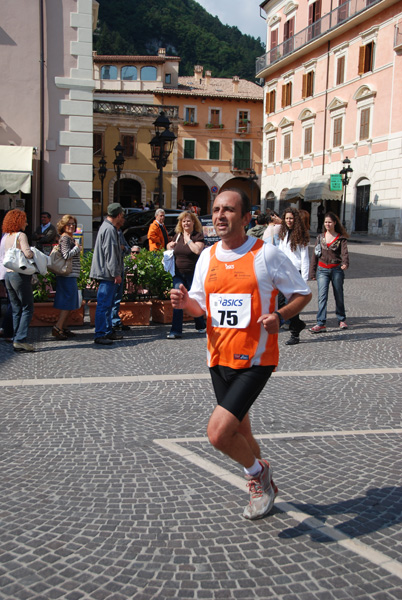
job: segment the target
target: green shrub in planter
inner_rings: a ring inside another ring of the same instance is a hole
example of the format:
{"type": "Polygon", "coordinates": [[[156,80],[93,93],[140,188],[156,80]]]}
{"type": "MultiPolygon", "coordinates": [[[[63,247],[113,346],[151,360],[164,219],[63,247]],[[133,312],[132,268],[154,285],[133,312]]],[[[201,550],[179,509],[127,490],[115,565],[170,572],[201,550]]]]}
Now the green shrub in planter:
{"type": "Polygon", "coordinates": [[[149,251],[143,248],[138,256],[134,260],[129,256],[124,258],[126,281],[126,288],[123,296],[123,300],[136,300],[144,297],[144,290],[147,290],[146,295],[153,298],[164,299],[168,299],[168,293],[172,287],[173,283],[171,275],[165,271],[162,263],[163,251],[149,251]]]}
{"type": "Polygon", "coordinates": [[[33,276],[32,283],[34,302],[44,302],[51,301],[53,298],[56,287],[56,275],[50,271],[45,275],[37,274],[33,276]]]}

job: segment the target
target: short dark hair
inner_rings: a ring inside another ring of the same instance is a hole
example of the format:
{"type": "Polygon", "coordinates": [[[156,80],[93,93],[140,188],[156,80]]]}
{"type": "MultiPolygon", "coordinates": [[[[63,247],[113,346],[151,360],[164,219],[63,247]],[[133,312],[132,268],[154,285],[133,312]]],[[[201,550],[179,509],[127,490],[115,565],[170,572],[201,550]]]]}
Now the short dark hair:
{"type": "Polygon", "coordinates": [[[40,216],[45,215],[50,219],[51,219],[51,214],[49,212],[43,211],[42,211],[40,216]]]}
{"type": "Polygon", "coordinates": [[[248,213],[251,212],[251,203],[249,198],[247,194],[242,189],[233,187],[234,188],[227,188],[221,191],[224,192],[233,192],[238,194],[241,200],[241,204],[242,206],[241,210],[242,216],[244,216],[248,213]]]}
{"type": "Polygon", "coordinates": [[[267,219],[266,215],[262,214],[261,214],[257,216],[256,221],[258,225],[262,225],[267,224],[267,219]]]}

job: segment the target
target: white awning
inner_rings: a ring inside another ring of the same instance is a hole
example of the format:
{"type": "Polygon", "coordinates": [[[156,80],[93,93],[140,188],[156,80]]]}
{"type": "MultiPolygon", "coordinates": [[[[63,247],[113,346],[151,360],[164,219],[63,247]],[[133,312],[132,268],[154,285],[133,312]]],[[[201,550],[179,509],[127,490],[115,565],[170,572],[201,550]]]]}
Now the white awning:
{"type": "Polygon", "coordinates": [[[306,188],[304,194],[304,201],[309,202],[330,200],[341,201],[342,199],[342,191],[330,191],[330,177],[327,175],[318,178],[309,183],[306,188]]]}
{"type": "Polygon", "coordinates": [[[0,192],[5,190],[9,193],[16,193],[21,190],[24,193],[31,193],[32,163],[33,147],[17,146],[9,145],[7,146],[0,146],[0,192]]]}
{"type": "Polygon", "coordinates": [[[307,183],[304,183],[297,185],[287,190],[286,194],[285,195],[285,201],[292,202],[305,199],[304,198],[305,190],[307,186],[307,183]]]}

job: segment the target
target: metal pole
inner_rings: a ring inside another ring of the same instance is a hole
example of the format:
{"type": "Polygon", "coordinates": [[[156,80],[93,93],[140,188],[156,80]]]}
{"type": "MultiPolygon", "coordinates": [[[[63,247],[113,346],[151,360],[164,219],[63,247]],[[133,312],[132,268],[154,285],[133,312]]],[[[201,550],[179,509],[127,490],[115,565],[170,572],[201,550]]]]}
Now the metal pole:
{"type": "Polygon", "coordinates": [[[163,166],[162,162],[160,162],[159,173],[159,206],[161,209],[164,205],[163,194],[163,166]]]}
{"type": "Polygon", "coordinates": [[[346,179],[345,177],[344,187],[343,192],[344,190],[343,199],[343,215],[342,224],[345,229],[346,229],[346,221],[345,217],[346,205],[346,194],[347,186],[346,179]]]}
{"type": "Polygon", "coordinates": [[[103,222],[104,206],[104,194],[103,192],[104,182],[103,178],[101,178],[101,223],[103,222]]]}

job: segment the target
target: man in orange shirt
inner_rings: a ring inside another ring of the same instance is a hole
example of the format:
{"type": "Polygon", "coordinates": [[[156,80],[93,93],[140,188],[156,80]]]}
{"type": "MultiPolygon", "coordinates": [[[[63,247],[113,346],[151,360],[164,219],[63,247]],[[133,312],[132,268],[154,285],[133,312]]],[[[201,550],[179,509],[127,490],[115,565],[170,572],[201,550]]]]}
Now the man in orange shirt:
{"type": "Polygon", "coordinates": [[[221,241],[200,253],[190,293],[184,286],[170,291],[173,308],[184,309],[193,316],[200,316],[207,311],[207,339],[208,363],[218,404],[210,417],[207,432],[212,445],[243,466],[250,494],[250,501],[243,514],[246,519],[257,519],[269,514],[278,491],[272,479],[272,469],[268,461],[262,460],[259,446],[252,433],[248,412],[262,390],[278,363],[278,349],[277,334],[282,323],[302,310],[312,298],[310,290],[290,260],[273,245],[264,243],[259,239],[247,236],[245,230],[251,218],[249,199],[242,190],[230,189],[218,194],[213,205],[213,225],[221,241]],[[277,312],[278,289],[284,294],[289,302],[277,312]]]}
{"type": "Polygon", "coordinates": [[[152,251],[161,249],[165,249],[169,241],[169,237],[165,226],[164,225],[165,215],[165,211],[161,208],[155,211],[155,220],[150,226],[147,234],[149,245],[149,250],[152,251]]]}

